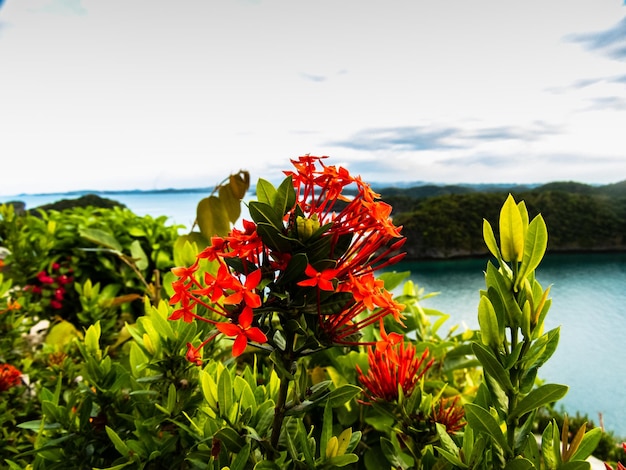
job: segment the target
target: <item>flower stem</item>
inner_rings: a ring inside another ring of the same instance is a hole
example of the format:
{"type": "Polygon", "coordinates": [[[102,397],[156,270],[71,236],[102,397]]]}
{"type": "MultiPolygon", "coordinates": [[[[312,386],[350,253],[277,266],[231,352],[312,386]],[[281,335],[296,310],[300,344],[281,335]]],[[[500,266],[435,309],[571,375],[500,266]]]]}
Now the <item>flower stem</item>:
{"type": "Polygon", "coordinates": [[[289,386],[291,380],[287,377],[281,377],[280,385],[274,415],[272,426],[272,431],[270,443],[273,449],[277,449],[281,431],[286,411],[286,407],[285,407],[289,386]]]}
{"type": "Polygon", "coordinates": [[[293,332],[285,330],[285,349],[279,356],[282,367],[278,367],[277,371],[280,378],[280,384],[274,412],[270,442],[272,448],[276,451],[278,444],[283,423],[287,409],[286,406],[290,383],[294,379],[293,374],[295,373],[297,366],[294,356],[293,348],[295,336],[293,332]]]}

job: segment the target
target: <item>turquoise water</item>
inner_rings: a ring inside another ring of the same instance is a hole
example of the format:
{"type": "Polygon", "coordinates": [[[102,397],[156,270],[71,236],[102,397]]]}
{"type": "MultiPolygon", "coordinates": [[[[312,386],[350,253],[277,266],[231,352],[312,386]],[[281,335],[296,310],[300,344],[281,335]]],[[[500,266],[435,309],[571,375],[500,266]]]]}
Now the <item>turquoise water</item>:
{"type": "MultiPolygon", "coordinates": [[[[623,346],[626,318],[626,254],[590,254],[570,254],[548,255],[537,270],[537,278],[544,288],[551,284],[552,305],[546,320],[546,330],[558,326],[562,327],[559,346],[553,357],[539,370],[539,377],[548,382],[569,385],[568,394],[557,404],[571,415],[578,413],[585,414],[598,426],[603,422],[605,428],[622,437],[626,436],[626,357],[623,346]]],[[[423,301],[422,305],[451,315],[449,327],[457,324],[469,328],[478,328],[477,313],[479,289],[484,288],[483,273],[487,260],[459,260],[453,261],[405,262],[395,268],[399,271],[411,270],[411,279],[426,292],[440,292],[436,296],[423,301]]]]}
{"type": "MultiPolygon", "coordinates": [[[[591,254],[587,255],[549,255],[537,269],[537,277],[544,288],[551,284],[552,306],[546,321],[546,329],[561,325],[561,338],[559,347],[551,359],[539,372],[539,377],[549,382],[567,384],[571,389],[560,403],[569,414],[584,413],[599,426],[601,413],[605,428],[626,437],[626,355],[623,348],[626,319],[626,254],[591,254]]],[[[450,314],[449,326],[458,325],[468,328],[477,328],[478,291],[484,287],[483,271],[486,265],[486,260],[457,260],[453,261],[403,263],[395,269],[411,271],[412,280],[427,292],[441,292],[436,296],[425,300],[422,305],[450,314]]],[[[190,228],[194,220],[197,203],[208,194],[179,192],[174,193],[108,194],[104,197],[118,200],[139,215],[168,216],[168,223],[190,228]]],[[[63,199],[64,195],[0,196],[0,203],[12,200],[22,200],[29,208],[63,199]]]]}

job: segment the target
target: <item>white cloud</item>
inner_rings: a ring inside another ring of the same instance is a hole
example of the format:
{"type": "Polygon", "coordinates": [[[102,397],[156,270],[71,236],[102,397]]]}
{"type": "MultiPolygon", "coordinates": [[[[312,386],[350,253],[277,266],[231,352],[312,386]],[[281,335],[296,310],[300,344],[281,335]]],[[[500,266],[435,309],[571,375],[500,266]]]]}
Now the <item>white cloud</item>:
{"type": "Polygon", "coordinates": [[[622,2],[609,0],[503,2],[492,0],[439,2],[393,1],[235,1],[229,2],[138,0],[8,0],[0,11],[0,104],[0,149],[4,174],[15,175],[0,185],[0,194],[51,190],[145,188],[214,184],[230,173],[247,168],[253,177],[279,178],[289,159],[305,153],[326,154],[375,178],[446,182],[515,181],[552,181],[573,175],[589,182],[612,182],[626,178],[626,141],[619,125],[626,117],[625,64],[600,50],[587,47],[592,39],[617,27],[625,16],[622,2]],[[431,140],[419,148],[416,129],[428,130],[431,140]],[[570,155],[572,164],[554,163],[570,155]],[[446,129],[455,131],[449,135],[436,134],[446,129]]]}

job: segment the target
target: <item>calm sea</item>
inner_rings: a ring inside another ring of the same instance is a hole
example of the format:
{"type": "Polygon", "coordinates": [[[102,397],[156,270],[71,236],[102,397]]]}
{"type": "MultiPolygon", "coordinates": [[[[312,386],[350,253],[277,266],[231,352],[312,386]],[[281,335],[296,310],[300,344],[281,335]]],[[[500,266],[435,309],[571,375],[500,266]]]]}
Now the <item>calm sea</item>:
{"type": "MultiPolygon", "coordinates": [[[[626,437],[626,355],[623,344],[626,331],[626,254],[588,254],[584,255],[548,255],[537,270],[537,278],[544,288],[551,284],[552,306],[546,320],[546,329],[561,326],[561,337],[559,346],[553,357],[539,370],[539,377],[547,382],[567,384],[570,391],[558,405],[571,415],[586,414],[597,426],[603,421],[605,428],[622,437],[626,437]]],[[[463,328],[478,328],[477,311],[479,290],[484,287],[485,260],[455,260],[455,261],[403,263],[395,268],[399,271],[410,271],[412,280],[427,293],[436,292],[440,294],[423,301],[423,306],[439,310],[450,315],[448,326],[458,325],[463,328]]],[[[110,194],[103,196],[120,201],[138,215],[168,216],[168,223],[190,228],[194,220],[197,203],[206,195],[195,192],[168,193],[110,194]]],[[[25,202],[29,208],[66,198],[62,195],[23,196],[0,197],[0,203],[16,199],[25,202]]]]}
{"type": "MultiPolygon", "coordinates": [[[[626,254],[555,254],[547,256],[537,270],[537,278],[544,288],[551,285],[552,305],[546,319],[546,330],[561,326],[560,343],[552,358],[539,370],[539,378],[547,382],[569,385],[568,394],[556,405],[572,416],[579,412],[588,416],[589,420],[620,436],[626,437],[626,354],[624,350],[624,336],[626,321],[626,254]]],[[[394,268],[398,271],[411,271],[410,277],[425,293],[438,292],[436,296],[424,300],[421,305],[450,314],[449,325],[478,329],[477,312],[479,290],[485,287],[483,271],[486,267],[486,260],[472,260],[404,262],[394,268]]]]}

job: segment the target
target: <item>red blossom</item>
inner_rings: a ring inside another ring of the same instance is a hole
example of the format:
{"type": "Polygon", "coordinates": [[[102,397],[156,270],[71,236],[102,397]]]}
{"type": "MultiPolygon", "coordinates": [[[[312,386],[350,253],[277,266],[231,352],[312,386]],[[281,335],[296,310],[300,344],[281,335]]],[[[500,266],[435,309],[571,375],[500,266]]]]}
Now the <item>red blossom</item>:
{"type": "Polygon", "coordinates": [[[419,381],[433,364],[433,359],[426,362],[429,352],[426,348],[421,356],[416,356],[416,350],[413,345],[402,342],[393,345],[381,351],[370,347],[368,353],[369,368],[366,375],[357,364],[358,379],[365,388],[364,393],[370,402],[378,400],[392,402],[398,399],[400,388],[403,392],[406,398],[411,395],[419,381]]]}
{"type": "Polygon", "coordinates": [[[22,374],[18,369],[13,366],[9,364],[0,364],[0,392],[6,391],[13,387],[21,384],[21,380],[22,374]]]}
{"type": "Polygon", "coordinates": [[[251,307],[246,307],[239,316],[238,320],[239,324],[231,323],[217,323],[216,327],[219,331],[228,336],[235,336],[232,352],[233,356],[237,357],[243,353],[247,345],[248,339],[259,343],[263,343],[267,342],[267,336],[257,327],[252,327],[253,313],[251,307]]]}
{"type": "Polygon", "coordinates": [[[334,291],[335,287],[332,281],[336,276],[338,270],[332,269],[326,269],[319,273],[314,267],[308,264],[304,274],[310,278],[296,283],[300,286],[317,287],[322,290],[327,291],[334,291]]]}
{"type": "MultiPolygon", "coordinates": [[[[294,170],[285,172],[292,189],[281,184],[273,201],[270,190],[265,199],[250,204],[250,213],[254,221],[244,220],[241,228],[233,228],[226,237],[212,237],[210,246],[203,250],[190,268],[176,268],[172,271],[178,278],[172,285],[174,292],[169,303],[178,307],[169,319],[190,321],[214,314],[237,321],[233,323],[210,319],[219,331],[235,338],[233,353],[241,354],[249,340],[265,343],[277,325],[286,325],[288,320],[298,317],[304,312],[317,313],[317,322],[311,322],[306,334],[314,334],[321,348],[337,344],[376,344],[361,341],[361,330],[391,316],[401,324],[403,306],[393,301],[392,296],[374,276],[374,272],[399,261],[404,254],[398,253],[405,241],[391,219],[391,206],[379,200],[380,196],[358,177],[354,177],[344,168],[323,164],[326,158],[306,155],[292,160],[294,170]],[[218,262],[218,270],[212,265],[200,267],[200,262],[218,262]],[[349,185],[351,192],[349,197],[343,192],[349,185]],[[310,295],[310,288],[316,289],[318,295],[310,295]],[[276,316],[283,317],[280,322],[275,322],[276,316]],[[256,327],[250,326],[257,317],[256,327]]],[[[395,345],[400,339],[393,333],[387,336],[383,329],[379,350],[384,344],[395,345]]]]}
{"type": "Polygon", "coordinates": [[[199,317],[192,311],[195,304],[191,304],[188,297],[183,297],[181,301],[181,308],[174,310],[168,319],[171,320],[176,320],[181,319],[187,323],[191,323],[194,319],[199,317]]]}
{"type": "Polygon", "coordinates": [[[459,404],[460,396],[457,395],[452,398],[443,397],[433,405],[433,412],[431,418],[433,422],[443,424],[446,428],[447,433],[452,434],[460,430],[465,426],[464,417],[464,410],[463,406],[459,404]]]}
{"type": "Polygon", "coordinates": [[[245,305],[251,308],[260,307],[262,303],[259,295],[255,291],[261,280],[261,270],[257,269],[246,277],[245,283],[243,284],[238,280],[235,277],[230,287],[235,292],[224,299],[224,303],[231,305],[238,304],[243,301],[245,305]]]}

